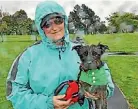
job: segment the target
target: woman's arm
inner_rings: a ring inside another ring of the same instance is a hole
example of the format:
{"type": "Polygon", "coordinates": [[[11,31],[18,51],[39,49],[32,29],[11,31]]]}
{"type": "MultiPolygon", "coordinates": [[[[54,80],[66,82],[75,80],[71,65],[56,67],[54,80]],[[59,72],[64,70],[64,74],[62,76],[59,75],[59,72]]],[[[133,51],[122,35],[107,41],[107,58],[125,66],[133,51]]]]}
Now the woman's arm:
{"type": "Polygon", "coordinates": [[[54,109],[53,102],[53,96],[49,96],[47,95],[34,93],[30,86],[29,85],[29,72],[30,60],[30,56],[28,51],[27,50],[17,58],[14,62],[10,70],[9,74],[7,78],[7,99],[11,101],[13,105],[14,109],[54,109]]]}
{"type": "Polygon", "coordinates": [[[114,86],[111,75],[110,70],[107,65],[108,64],[104,63],[104,67],[107,77],[108,82],[107,87],[107,98],[111,97],[112,95],[113,97],[114,91],[114,86]]]}

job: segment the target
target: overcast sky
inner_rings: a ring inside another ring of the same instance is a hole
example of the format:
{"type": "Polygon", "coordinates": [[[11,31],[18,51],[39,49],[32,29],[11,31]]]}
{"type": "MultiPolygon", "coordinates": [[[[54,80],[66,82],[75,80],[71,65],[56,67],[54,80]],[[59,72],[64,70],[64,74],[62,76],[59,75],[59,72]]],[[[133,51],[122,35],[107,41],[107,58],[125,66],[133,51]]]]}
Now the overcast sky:
{"type": "MultiPolygon", "coordinates": [[[[86,5],[94,11],[96,15],[98,15],[101,19],[105,21],[105,17],[109,16],[112,12],[120,11],[121,12],[125,11],[126,12],[133,12],[137,14],[138,14],[138,0],[53,0],[56,1],[63,6],[68,16],[69,14],[69,12],[73,10],[73,7],[77,4],[82,5],[80,4],[84,4],[86,5]]],[[[22,9],[26,11],[28,16],[29,17],[33,19],[34,19],[34,15],[36,6],[40,1],[45,1],[43,0],[29,0],[0,0],[0,7],[1,9],[1,6],[4,11],[8,11],[11,15],[12,14],[18,10],[22,9]]]]}

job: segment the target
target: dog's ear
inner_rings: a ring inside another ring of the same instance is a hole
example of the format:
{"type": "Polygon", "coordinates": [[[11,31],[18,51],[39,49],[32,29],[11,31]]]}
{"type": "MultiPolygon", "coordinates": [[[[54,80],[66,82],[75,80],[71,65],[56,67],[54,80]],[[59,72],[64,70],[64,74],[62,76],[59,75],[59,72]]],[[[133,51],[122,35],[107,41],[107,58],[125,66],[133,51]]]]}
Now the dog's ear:
{"type": "Polygon", "coordinates": [[[101,42],[99,42],[98,45],[99,47],[101,44],[101,42]]]}
{"type": "Polygon", "coordinates": [[[108,46],[107,45],[99,44],[101,51],[102,55],[106,50],[110,50],[108,46]]]}
{"type": "Polygon", "coordinates": [[[100,49],[105,50],[107,49],[110,50],[108,46],[109,45],[104,45],[99,42],[97,46],[101,47],[100,48],[100,49]]]}
{"type": "Polygon", "coordinates": [[[106,50],[106,49],[110,50],[108,46],[109,45],[104,45],[104,49],[106,50]]]}
{"type": "Polygon", "coordinates": [[[76,45],[78,46],[73,46],[72,49],[73,51],[74,49],[78,52],[76,53],[79,53],[81,48],[82,48],[82,45],[76,45]]]}
{"type": "Polygon", "coordinates": [[[92,44],[89,46],[92,48],[97,46],[93,44],[92,44]]]}
{"type": "Polygon", "coordinates": [[[101,43],[101,48],[105,50],[108,49],[109,51],[109,49],[108,45],[102,45],[101,43]]]}

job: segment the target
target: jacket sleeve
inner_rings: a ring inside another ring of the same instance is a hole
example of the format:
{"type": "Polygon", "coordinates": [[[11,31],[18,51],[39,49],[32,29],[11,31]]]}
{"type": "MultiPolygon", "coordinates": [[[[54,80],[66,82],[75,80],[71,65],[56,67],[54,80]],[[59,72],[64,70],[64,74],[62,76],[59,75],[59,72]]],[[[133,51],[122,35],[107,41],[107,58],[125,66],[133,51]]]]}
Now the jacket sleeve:
{"type": "Polygon", "coordinates": [[[15,109],[54,109],[53,104],[53,99],[52,101],[53,96],[50,96],[39,93],[34,93],[29,84],[29,72],[30,58],[31,58],[28,51],[26,50],[24,53],[17,57],[15,61],[14,61],[12,66],[9,72],[6,83],[7,99],[11,101],[14,108],[15,109]]]}
{"type": "Polygon", "coordinates": [[[114,92],[114,86],[111,75],[110,70],[107,65],[108,64],[104,63],[104,67],[107,77],[108,82],[107,87],[107,98],[111,98],[109,97],[113,96],[114,92]]]}

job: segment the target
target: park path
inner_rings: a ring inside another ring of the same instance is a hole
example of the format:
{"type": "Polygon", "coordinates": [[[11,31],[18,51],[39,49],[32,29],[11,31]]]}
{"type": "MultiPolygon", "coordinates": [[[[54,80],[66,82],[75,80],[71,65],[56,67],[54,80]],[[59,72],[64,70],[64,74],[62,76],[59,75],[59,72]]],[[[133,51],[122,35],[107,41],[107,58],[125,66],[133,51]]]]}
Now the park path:
{"type": "Polygon", "coordinates": [[[112,97],[108,99],[108,109],[130,109],[129,106],[129,105],[126,99],[123,94],[117,86],[118,85],[115,85],[115,89],[114,94],[112,97]]]}

